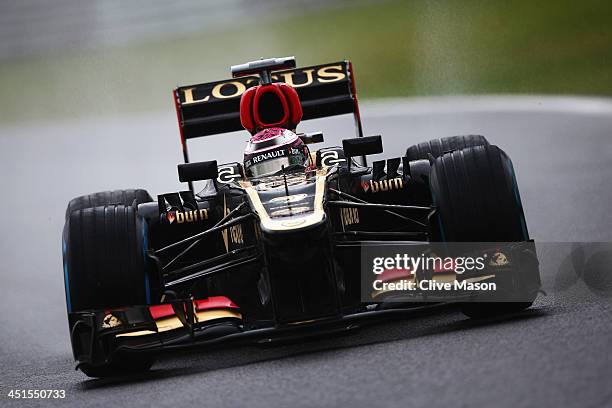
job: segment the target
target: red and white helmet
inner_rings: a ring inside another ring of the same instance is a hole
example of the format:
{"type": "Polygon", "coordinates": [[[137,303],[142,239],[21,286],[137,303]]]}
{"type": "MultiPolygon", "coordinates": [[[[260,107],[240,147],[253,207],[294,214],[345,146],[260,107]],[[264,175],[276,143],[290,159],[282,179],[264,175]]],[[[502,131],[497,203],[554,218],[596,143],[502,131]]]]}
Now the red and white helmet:
{"type": "Polygon", "coordinates": [[[306,168],[311,166],[309,150],[297,134],[290,130],[277,127],[262,130],[254,135],[248,143],[244,153],[244,166],[247,176],[252,177],[257,177],[274,174],[280,171],[285,167],[296,165],[304,166],[306,168]]]}

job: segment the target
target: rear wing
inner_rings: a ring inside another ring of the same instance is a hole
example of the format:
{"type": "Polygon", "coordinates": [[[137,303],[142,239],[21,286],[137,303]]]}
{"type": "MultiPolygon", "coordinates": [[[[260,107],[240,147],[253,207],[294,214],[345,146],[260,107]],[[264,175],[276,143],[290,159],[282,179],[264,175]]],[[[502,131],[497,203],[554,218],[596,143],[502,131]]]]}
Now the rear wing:
{"type": "MultiPolygon", "coordinates": [[[[173,91],[181,137],[185,163],[189,162],[187,146],[187,140],[199,137],[242,130],[239,113],[240,97],[249,88],[259,84],[259,76],[244,76],[226,80],[195,85],[178,87],[173,91]]],[[[354,113],[357,136],[362,137],[362,129],[351,61],[341,61],[333,63],[273,72],[271,76],[272,82],[284,82],[296,89],[301,102],[304,120],[344,114],[354,113]]]]}

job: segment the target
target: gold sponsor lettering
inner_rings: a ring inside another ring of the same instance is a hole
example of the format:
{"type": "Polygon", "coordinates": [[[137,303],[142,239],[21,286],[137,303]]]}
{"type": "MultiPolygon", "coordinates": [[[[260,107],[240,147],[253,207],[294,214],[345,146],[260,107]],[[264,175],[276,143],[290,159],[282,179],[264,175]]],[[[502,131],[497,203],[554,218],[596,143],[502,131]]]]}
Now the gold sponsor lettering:
{"type": "Polygon", "coordinates": [[[314,82],[313,75],[314,69],[309,69],[302,71],[306,76],[306,81],[298,84],[294,82],[293,78],[296,73],[295,71],[290,72],[286,73],[282,73],[278,74],[282,77],[282,82],[284,82],[292,87],[297,88],[310,85],[314,82]]]}
{"type": "Polygon", "coordinates": [[[385,191],[398,190],[403,188],[404,184],[402,178],[398,177],[390,180],[386,180],[376,181],[370,180],[368,184],[365,184],[364,189],[366,191],[371,191],[372,193],[376,193],[380,191],[385,191]]]}
{"type": "Polygon", "coordinates": [[[204,98],[196,100],[194,100],[193,93],[193,89],[196,89],[192,87],[190,88],[182,89],[182,91],[184,95],[185,102],[183,102],[183,106],[184,105],[195,103],[204,102],[208,101],[209,97],[208,95],[204,98]]]}
{"type": "MultiPolygon", "coordinates": [[[[321,83],[326,83],[339,81],[345,79],[346,75],[341,65],[331,65],[319,68],[316,72],[312,69],[297,70],[288,72],[281,72],[273,74],[272,77],[275,81],[281,81],[295,88],[308,86],[316,82],[321,83]],[[299,79],[299,83],[296,75],[299,79]]],[[[254,83],[258,82],[258,78],[249,78],[242,81],[228,81],[217,83],[212,87],[211,94],[199,99],[195,99],[193,92],[197,87],[191,87],[179,89],[183,94],[184,101],[180,105],[188,105],[203,102],[208,102],[211,96],[218,99],[229,99],[239,97],[254,83]]]]}
{"type": "MultiPolygon", "coordinates": [[[[229,227],[229,234],[227,229],[222,230],[222,236],[224,243],[227,252],[229,252],[229,246],[228,237],[232,243],[237,244],[244,244],[244,239],[243,230],[241,225],[236,225],[229,227]]],[[[224,195],[224,216],[227,216],[231,211],[227,205],[226,198],[224,195]]]]}
{"type": "Polygon", "coordinates": [[[318,82],[325,83],[339,81],[347,77],[342,70],[342,65],[331,65],[333,66],[328,66],[320,68],[317,72],[318,82]]]}
{"type": "Polygon", "coordinates": [[[233,243],[238,244],[243,244],[244,242],[243,232],[242,227],[241,225],[235,225],[231,227],[230,228],[230,237],[233,243]]]}
{"type": "Polygon", "coordinates": [[[195,222],[199,221],[203,221],[208,219],[208,209],[198,209],[200,210],[195,210],[183,212],[178,211],[174,212],[174,216],[169,215],[173,213],[168,213],[168,221],[172,224],[175,220],[178,224],[195,222]]]}
{"type": "Polygon", "coordinates": [[[357,224],[360,222],[359,217],[359,213],[357,208],[341,208],[340,211],[341,220],[343,225],[345,226],[357,224]]]}
{"type": "Polygon", "coordinates": [[[246,90],[246,86],[242,82],[236,81],[226,82],[220,83],[214,86],[212,90],[212,96],[219,99],[224,99],[233,98],[242,95],[246,90]],[[235,89],[233,93],[224,95],[221,90],[227,90],[228,85],[232,85],[235,89]]]}

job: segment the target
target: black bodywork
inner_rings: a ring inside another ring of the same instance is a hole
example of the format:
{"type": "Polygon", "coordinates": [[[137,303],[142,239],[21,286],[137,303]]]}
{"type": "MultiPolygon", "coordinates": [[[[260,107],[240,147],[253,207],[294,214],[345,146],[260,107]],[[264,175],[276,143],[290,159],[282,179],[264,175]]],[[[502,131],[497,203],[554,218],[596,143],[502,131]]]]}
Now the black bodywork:
{"type": "MultiPolygon", "coordinates": [[[[350,170],[341,148],[328,148],[317,151],[318,170],[300,171],[249,181],[256,188],[263,186],[257,193],[271,222],[280,223],[269,228],[261,219],[262,208],[256,208],[245,189],[235,182],[223,183],[216,181],[217,191],[207,196],[193,196],[190,191],[159,196],[157,204],[140,204],[139,212],[147,219],[150,233],[151,256],[155,261],[162,287],[182,297],[190,294],[197,298],[209,295],[224,295],[234,300],[243,308],[249,304],[253,314],[278,323],[286,323],[340,315],[360,305],[360,244],[364,241],[428,241],[428,218],[433,211],[426,186],[428,163],[402,163],[401,159],[373,163],[373,168],[364,168],[354,164],[350,170]],[[307,226],[298,223],[315,213],[316,178],[325,178],[322,216],[307,226]],[[207,214],[195,220],[192,216],[179,224],[176,220],[177,213],[207,214]],[[330,167],[323,166],[321,157],[333,157],[340,162],[330,167]],[[385,163],[391,172],[384,172],[385,163]]],[[[226,165],[239,169],[238,163],[226,165]]]]}
{"type": "MultiPolygon", "coordinates": [[[[316,169],[289,169],[273,176],[247,180],[240,162],[214,166],[214,173],[201,192],[195,193],[191,184],[189,190],[159,195],[156,202],[140,204],[137,212],[146,222],[145,244],[148,273],[145,286],[152,304],[170,304],[181,327],[160,333],[148,305],[124,305],[101,310],[73,312],[69,316],[74,354],[79,363],[102,364],[121,352],[157,352],[161,350],[244,341],[263,343],[330,332],[350,330],[366,322],[379,321],[383,316],[401,314],[414,308],[415,304],[383,302],[373,298],[371,302],[362,302],[360,251],[362,246],[388,243],[419,244],[437,240],[431,221],[436,215],[429,188],[430,161],[399,157],[364,165],[368,148],[346,146],[322,148],[313,153],[316,169]],[[194,313],[193,301],[216,296],[228,297],[239,307],[240,317],[198,321],[194,313]],[[112,313],[122,324],[110,327],[104,321],[112,313]],[[139,336],[119,336],[123,334],[143,331],[151,334],[139,336]]],[[[324,116],[337,106],[337,113],[355,113],[359,136],[361,129],[352,79],[341,84],[347,91],[336,106],[327,98],[326,112],[307,107],[310,100],[322,103],[321,98],[335,97],[305,88],[300,93],[307,116],[310,109],[313,117],[324,116]]],[[[230,120],[207,117],[198,121],[179,108],[185,158],[187,162],[186,138],[194,136],[207,120],[217,123],[211,133],[236,129],[235,107],[226,108],[232,113],[230,120]]],[[[537,261],[529,241],[503,251],[533,258],[537,274],[537,261]]],[[[208,178],[209,168],[201,168],[202,176],[194,168],[187,181],[208,178]]],[[[353,74],[345,61],[340,68],[347,77],[353,74]]],[[[198,109],[212,109],[207,104],[198,109]]],[[[196,93],[191,98],[204,98],[196,93]]]]}

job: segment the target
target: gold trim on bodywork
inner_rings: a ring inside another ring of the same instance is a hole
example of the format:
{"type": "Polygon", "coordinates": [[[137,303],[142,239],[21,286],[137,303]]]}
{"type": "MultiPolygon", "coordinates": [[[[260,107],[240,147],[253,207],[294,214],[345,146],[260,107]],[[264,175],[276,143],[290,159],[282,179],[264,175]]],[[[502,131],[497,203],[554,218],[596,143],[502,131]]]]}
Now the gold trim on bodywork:
{"type": "MultiPolygon", "coordinates": [[[[229,230],[226,228],[221,231],[223,241],[226,249],[226,253],[229,253],[229,230]]],[[[226,197],[225,193],[223,196],[223,217],[226,217],[229,213],[230,212],[227,206],[226,197]]]]}
{"type": "Polygon", "coordinates": [[[242,315],[239,313],[231,310],[219,309],[212,309],[214,310],[201,311],[196,313],[196,318],[199,323],[222,318],[231,318],[242,319],[242,315]]]}
{"type": "Polygon", "coordinates": [[[270,231],[285,231],[299,229],[314,225],[320,222],[324,219],[325,213],[323,208],[323,204],[327,171],[327,167],[316,171],[316,180],[314,204],[314,208],[313,212],[302,217],[297,217],[285,219],[272,219],[262,203],[256,188],[252,185],[250,181],[239,181],[241,187],[245,189],[253,208],[259,216],[263,228],[270,231]]]}
{"type": "Polygon", "coordinates": [[[130,332],[116,335],[116,337],[134,337],[148,335],[154,334],[158,333],[156,331],[148,330],[142,330],[138,331],[130,332]]]}
{"type": "Polygon", "coordinates": [[[163,318],[156,321],[157,331],[159,332],[163,332],[183,327],[183,325],[179,318],[176,316],[170,316],[172,317],[163,318]]]}
{"type": "MultiPolygon", "coordinates": [[[[147,330],[142,330],[119,334],[115,337],[134,337],[151,335],[184,327],[180,320],[177,316],[170,316],[172,317],[163,318],[156,321],[157,331],[147,330]]],[[[218,309],[211,310],[207,310],[198,312],[195,313],[196,322],[201,323],[223,318],[229,318],[242,319],[241,313],[232,310],[218,309]]]]}

